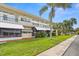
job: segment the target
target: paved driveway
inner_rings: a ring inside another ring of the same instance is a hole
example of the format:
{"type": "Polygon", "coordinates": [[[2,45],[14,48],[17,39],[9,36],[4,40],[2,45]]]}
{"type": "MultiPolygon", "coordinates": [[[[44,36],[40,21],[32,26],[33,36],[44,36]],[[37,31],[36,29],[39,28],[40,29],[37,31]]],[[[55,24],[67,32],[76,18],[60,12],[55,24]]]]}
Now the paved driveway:
{"type": "Polygon", "coordinates": [[[69,47],[64,54],[64,56],[79,56],[79,34],[69,47]]]}

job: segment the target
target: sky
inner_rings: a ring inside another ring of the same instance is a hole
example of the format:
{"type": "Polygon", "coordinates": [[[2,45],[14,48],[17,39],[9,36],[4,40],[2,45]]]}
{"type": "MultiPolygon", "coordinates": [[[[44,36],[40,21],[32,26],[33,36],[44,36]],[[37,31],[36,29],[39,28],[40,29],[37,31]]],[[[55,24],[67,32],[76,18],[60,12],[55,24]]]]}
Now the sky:
{"type": "MultiPolygon", "coordinates": [[[[66,8],[68,9],[64,10],[61,8],[55,8],[55,16],[52,20],[54,21],[52,22],[62,22],[64,20],[69,20],[71,18],[76,18],[77,20],[77,24],[72,27],[76,28],[79,27],[79,4],[78,3],[76,4],[72,4],[72,7],[70,8],[66,8]]],[[[21,10],[28,13],[38,16],[39,16],[39,10],[46,4],[44,3],[8,3],[6,4],[12,7],[13,8],[17,8],[15,9],[21,10]]],[[[49,10],[43,14],[42,17],[42,18],[47,19],[48,19],[48,14],[50,10],[49,10]]]]}

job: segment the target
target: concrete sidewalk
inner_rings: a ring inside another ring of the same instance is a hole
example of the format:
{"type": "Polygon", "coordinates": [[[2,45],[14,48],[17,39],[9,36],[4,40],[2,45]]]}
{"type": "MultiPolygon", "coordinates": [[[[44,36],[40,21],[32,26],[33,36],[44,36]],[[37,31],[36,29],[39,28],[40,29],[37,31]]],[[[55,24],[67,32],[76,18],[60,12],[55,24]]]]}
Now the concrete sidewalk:
{"type": "Polygon", "coordinates": [[[77,35],[74,36],[68,39],[57,45],[56,46],[49,49],[37,55],[38,56],[59,56],[63,55],[63,54],[70,45],[74,40],[77,36],[77,35]]]}

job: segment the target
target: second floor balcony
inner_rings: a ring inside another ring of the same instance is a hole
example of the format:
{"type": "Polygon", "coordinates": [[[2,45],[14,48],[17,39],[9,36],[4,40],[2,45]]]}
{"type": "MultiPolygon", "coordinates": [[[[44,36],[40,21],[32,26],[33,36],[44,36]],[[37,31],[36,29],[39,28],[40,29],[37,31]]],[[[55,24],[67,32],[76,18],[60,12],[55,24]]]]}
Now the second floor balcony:
{"type": "Polygon", "coordinates": [[[38,22],[37,23],[33,22],[33,19],[32,21],[30,20],[25,19],[25,20],[21,18],[17,18],[19,17],[15,18],[4,16],[0,16],[0,22],[6,23],[17,24],[24,25],[26,28],[27,26],[34,27],[45,28],[45,29],[50,28],[48,25],[44,24],[42,24],[38,22]]]}
{"type": "Polygon", "coordinates": [[[21,21],[21,20],[17,18],[13,18],[4,16],[0,16],[0,22],[8,23],[15,24],[20,24],[26,26],[32,26],[32,23],[30,22],[21,21]]]}

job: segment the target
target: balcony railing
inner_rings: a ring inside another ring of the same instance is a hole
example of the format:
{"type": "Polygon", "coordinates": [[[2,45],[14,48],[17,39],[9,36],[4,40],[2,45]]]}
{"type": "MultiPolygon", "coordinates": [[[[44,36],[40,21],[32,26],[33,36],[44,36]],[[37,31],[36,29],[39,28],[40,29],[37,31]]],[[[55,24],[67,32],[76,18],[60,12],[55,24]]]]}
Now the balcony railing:
{"type": "Polygon", "coordinates": [[[0,16],[0,22],[10,23],[15,24],[27,25],[29,24],[30,25],[32,24],[28,22],[24,22],[19,20],[15,18],[12,18],[8,17],[4,20],[3,16],[0,16]]]}
{"type": "Polygon", "coordinates": [[[0,22],[10,23],[14,24],[18,24],[18,22],[16,22],[14,18],[7,17],[7,18],[8,19],[4,20],[3,16],[0,16],[0,22]]]}
{"type": "Polygon", "coordinates": [[[21,20],[14,18],[8,17],[4,20],[3,16],[0,16],[0,22],[10,23],[15,24],[19,24],[27,26],[33,26],[34,24],[35,27],[48,28],[50,27],[45,25],[39,24],[37,24],[30,21],[30,22],[21,21],[21,20]]]}

